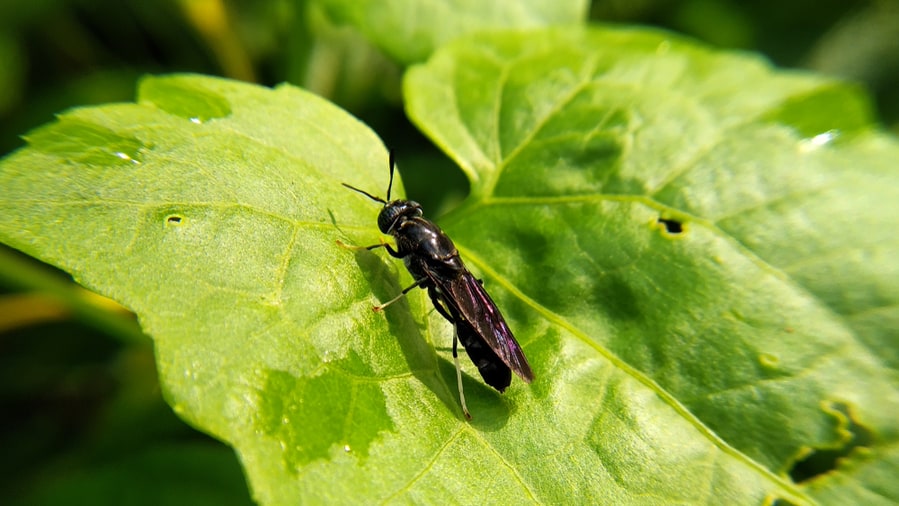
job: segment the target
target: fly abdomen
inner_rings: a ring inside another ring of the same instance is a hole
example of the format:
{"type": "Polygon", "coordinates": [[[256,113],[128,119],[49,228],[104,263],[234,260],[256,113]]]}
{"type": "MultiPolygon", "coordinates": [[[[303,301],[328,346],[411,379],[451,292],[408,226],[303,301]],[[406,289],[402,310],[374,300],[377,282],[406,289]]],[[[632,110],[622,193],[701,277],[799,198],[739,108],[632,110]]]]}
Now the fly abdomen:
{"type": "Polygon", "coordinates": [[[456,322],[456,328],[459,339],[468,355],[477,368],[485,383],[501,392],[505,390],[511,383],[511,371],[490,347],[486,345],[470,325],[465,321],[456,322]]]}

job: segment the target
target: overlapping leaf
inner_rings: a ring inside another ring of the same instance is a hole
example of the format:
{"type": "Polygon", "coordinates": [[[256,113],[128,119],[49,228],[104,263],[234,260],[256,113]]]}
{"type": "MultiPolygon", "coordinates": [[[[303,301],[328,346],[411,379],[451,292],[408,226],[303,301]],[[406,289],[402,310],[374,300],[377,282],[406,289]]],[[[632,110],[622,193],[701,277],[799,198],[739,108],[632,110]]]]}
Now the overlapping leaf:
{"type": "Polygon", "coordinates": [[[583,0],[528,0],[483,2],[468,0],[391,0],[387,1],[357,0],[316,0],[336,21],[353,26],[385,52],[400,61],[410,63],[426,59],[437,47],[459,36],[483,30],[501,28],[522,28],[582,22],[589,5],[583,0]]]}
{"type": "MultiPolygon", "coordinates": [[[[503,302],[530,333],[524,343],[533,347],[559,332],[594,351],[579,358],[602,357],[617,370],[640,380],[674,410],[685,409],[705,429],[744,454],[748,460],[782,477],[813,449],[843,449],[846,455],[834,472],[809,483],[810,497],[825,501],[849,497],[860,503],[899,497],[899,490],[876,477],[897,472],[896,436],[899,402],[895,380],[899,283],[895,227],[899,204],[899,146],[871,130],[865,100],[849,86],[802,74],[776,73],[757,59],[707,50],[667,35],[625,30],[560,30],[531,33],[489,35],[453,45],[410,73],[405,84],[410,116],[469,173],[476,197],[444,223],[471,261],[507,290],[503,302]]],[[[594,398],[580,398],[581,410],[606,413],[607,388],[599,388],[594,398]]],[[[575,364],[547,368],[550,383],[569,384],[575,364]]]]}

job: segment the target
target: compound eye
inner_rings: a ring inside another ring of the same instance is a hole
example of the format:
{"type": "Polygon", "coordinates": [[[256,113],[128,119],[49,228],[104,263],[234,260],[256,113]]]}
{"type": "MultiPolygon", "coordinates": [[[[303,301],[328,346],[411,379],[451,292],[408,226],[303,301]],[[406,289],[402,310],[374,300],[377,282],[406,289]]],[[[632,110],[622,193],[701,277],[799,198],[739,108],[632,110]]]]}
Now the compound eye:
{"type": "Polygon", "coordinates": [[[402,214],[404,214],[404,208],[403,203],[394,201],[385,206],[380,213],[378,217],[378,225],[381,232],[387,235],[391,231],[402,214]]]}

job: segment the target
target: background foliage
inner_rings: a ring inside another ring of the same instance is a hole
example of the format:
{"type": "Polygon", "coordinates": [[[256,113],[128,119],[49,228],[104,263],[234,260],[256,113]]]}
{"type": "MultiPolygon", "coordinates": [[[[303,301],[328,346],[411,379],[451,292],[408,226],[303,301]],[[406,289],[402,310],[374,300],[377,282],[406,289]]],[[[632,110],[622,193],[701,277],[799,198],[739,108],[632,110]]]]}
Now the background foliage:
{"type": "MultiPolygon", "coordinates": [[[[18,136],[69,106],[132,100],[137,78],[143,74],[188,70],[273,85],[285,81],[311,89],[360,117],[389,145],[399,148],[405,186],[435,216],[452,207],[469,191],[463,175],[407,122],[400,100],[400,77],[404,63],[423,59],[423,55],[385,46],[388,57],[368,41],[391,40],[381,21],[354,14],[339,10],[339,2],[239,2],[191,1],[156,3],[48,0],[41,2],[6,2],[0,9],[0,52],[8,67],[0,76],[0,151],[8,153],[22,144],[18,136]],[[362,25],[360,33],[337,25],[336,21],[354,21],[362,25]]],[[[3,410],[5,417],[2,495],[53,504],[74,497],[116,497],[115,503],[207,502],[213,504],[249,502],[239,466],[231,450],[186,427],[160,399],[151,347],[127,313],[69,283],[66,277],[10,250],[3,251],[0,275],[8,292],[0,309],[3,337],[3,410]]],[[[805,67],[863,81],[874,93],[880,116],[889,125],[897,122],[897,69],[896,5],[889,2],[755,2],[644,2],[596,2],[589,8],[593,19],[654,24],[687,33],[722,46],[762,51],[779,65],[805,67]]],[[[835,452],[794,471],[796,479],[826,470],[841,453],[835,452]]]]}

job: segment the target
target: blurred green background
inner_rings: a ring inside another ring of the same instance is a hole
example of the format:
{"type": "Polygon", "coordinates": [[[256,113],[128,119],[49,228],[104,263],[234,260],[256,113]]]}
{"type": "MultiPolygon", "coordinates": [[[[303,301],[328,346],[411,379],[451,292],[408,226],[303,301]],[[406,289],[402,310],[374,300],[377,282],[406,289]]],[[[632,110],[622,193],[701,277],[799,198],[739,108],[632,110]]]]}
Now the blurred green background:
{"type": "MultiPolygon", "coordinates": [[[[324,96],[368,123],[397,154],[408,194],[423,204],[431,216],[438,216],[466,196],[467,185],[461,173],[407,122],[399,94],[402,67],[386,58],[350,28],[333,25],[312,0],[155,0],[2,0],[0,7],[0,151],[3,155],[25,145],[20,136],[70,107],[133,100],[137,80],[143,75],[183,71],[217,75],[269,85],[288,81],[324,96]]],[[[114,303],[79,289],[67,276],[0,245],[0,412],[2,416],[0,475],[0,504],[245,504],[251,502],[236,458],[230,449],[180,422],[164,402],[156,380],[151,341],[142,335],[134,317],[114,303]]],[[[594,21],[652,25],[680,32],[721,47],[761,52],[778,66],[812,70],[858,82],[868,89],[885,127],[899,133],[899,0],[864,1],[608,0],[592,2],[590,17],[594,21]]]]}

